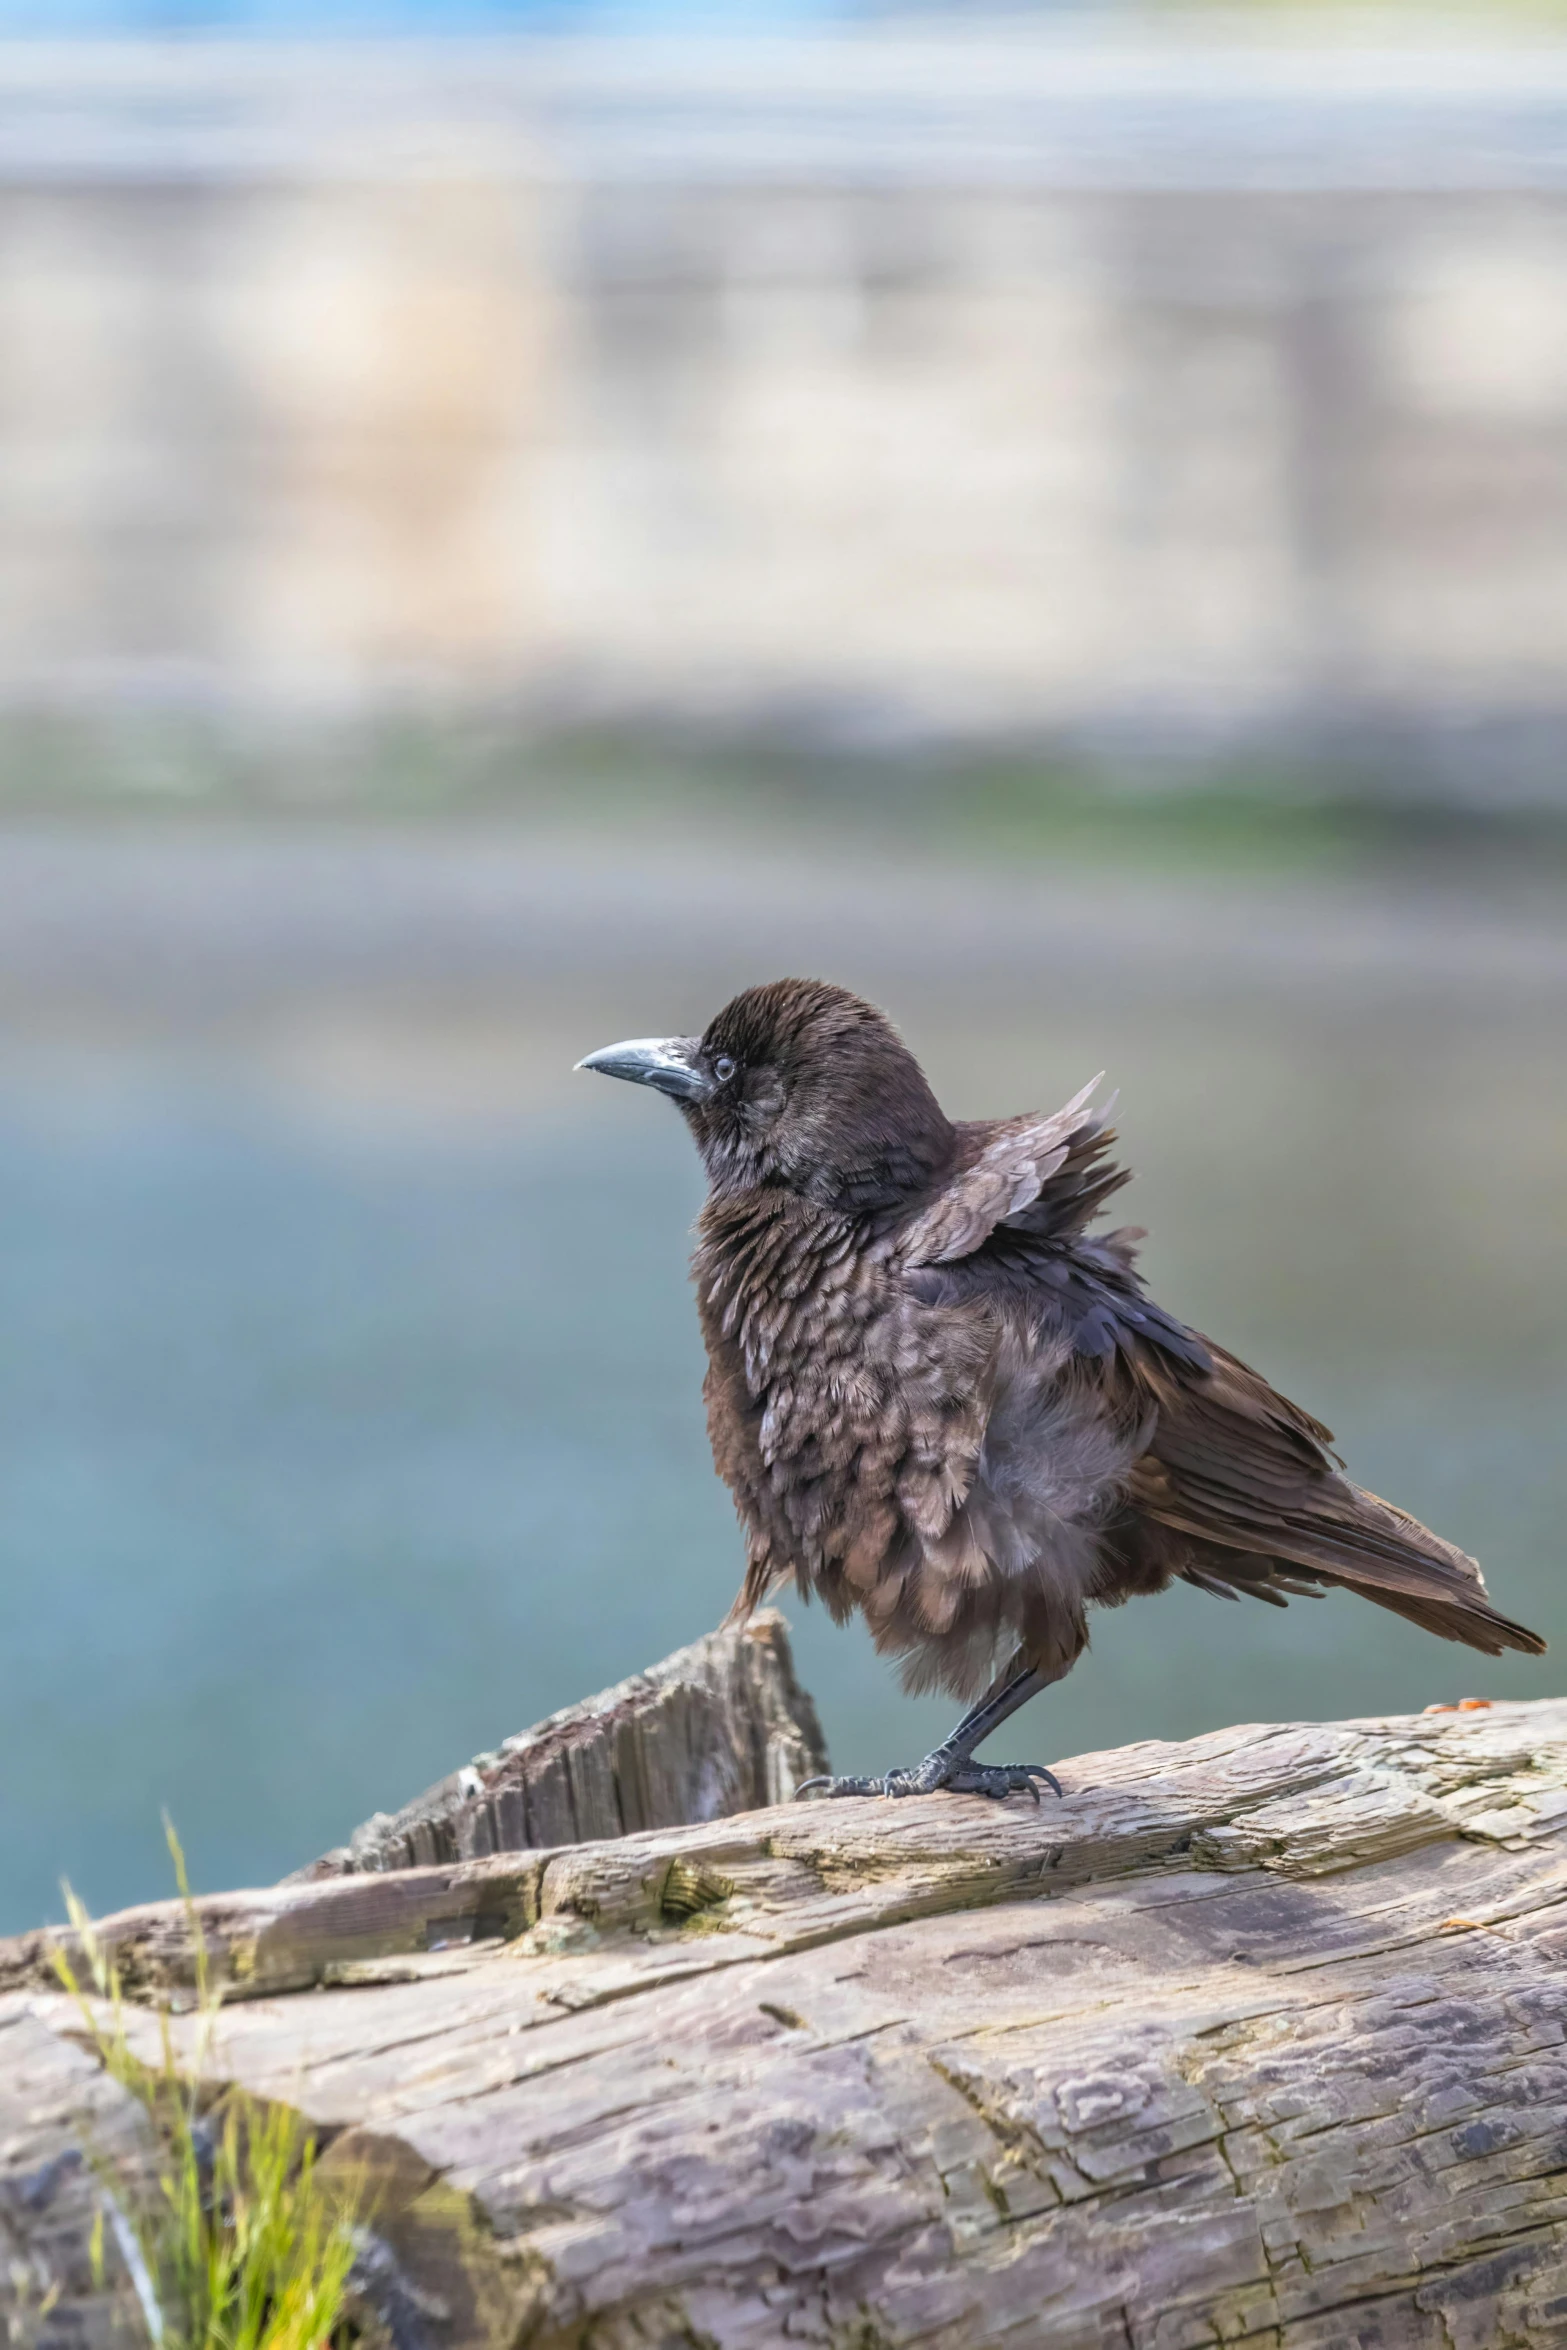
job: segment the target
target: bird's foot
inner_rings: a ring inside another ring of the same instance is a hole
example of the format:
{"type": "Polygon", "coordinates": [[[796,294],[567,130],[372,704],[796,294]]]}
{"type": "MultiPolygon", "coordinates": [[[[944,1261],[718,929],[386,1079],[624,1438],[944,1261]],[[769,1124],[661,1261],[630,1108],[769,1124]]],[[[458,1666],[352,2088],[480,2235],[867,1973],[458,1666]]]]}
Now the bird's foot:
{"type": "Polygon", "coordinates": [[[1001,1800],[1016,1792],[1027,1792],[1036,1804],[1040,1799],[1040,1784],[1046,1785],[1060,1799],[1064,1792],[1052,1771],[1041,1765],[989,1765],[970,1761],[956,1768],[941,1784],[954,1792],[974,1793],[1001,1800]]]}
{"type": "Polygon", "coordinates": [[[817,1792],[825,1797],[882,1796],[893,1798],[939,1791],[979,1794],[1000,1801],[1014,1793],[1027,1792],[1037,1804],[1042,1781],[1060,1798],[1063,1790],[1052,1772],[1040,1765],[990,1765],[937,1752],[912,1769],[892,1769],[877,1777],[821,1777],[806,1781],[796,1791],[797,1797],[817,1792]]]}

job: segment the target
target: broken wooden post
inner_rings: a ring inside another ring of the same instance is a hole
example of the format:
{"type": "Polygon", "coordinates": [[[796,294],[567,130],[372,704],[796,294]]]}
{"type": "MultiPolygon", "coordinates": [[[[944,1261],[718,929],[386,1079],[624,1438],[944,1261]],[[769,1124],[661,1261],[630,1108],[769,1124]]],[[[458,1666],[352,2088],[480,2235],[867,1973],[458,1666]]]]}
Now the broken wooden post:
{"type": "Polygon", "coordinates": [[[567,1708],[466,1765],[393,1814],[378,1813],[352,1833],[348,1843],[295,1873],[301,1879],[394,1870],[499,1852],[546,1848],[715,1818],[788,1800],[804,1780],[828,1767],[815,1705],[795,1678],[784,1618],[769,1609],[741,1626],[726,1626],[607,1691],[567,1708]]]}

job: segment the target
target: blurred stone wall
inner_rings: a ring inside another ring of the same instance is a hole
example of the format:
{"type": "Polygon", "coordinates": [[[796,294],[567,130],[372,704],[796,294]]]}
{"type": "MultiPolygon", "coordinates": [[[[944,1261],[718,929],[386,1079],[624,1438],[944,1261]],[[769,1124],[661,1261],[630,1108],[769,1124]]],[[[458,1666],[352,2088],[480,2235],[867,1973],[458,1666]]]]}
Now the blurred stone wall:
{"type": "Polygon", "coordinates": [[[532,662],[543,616],[527,588],[533,509],[525,485],[538,452],[548,302],[528,236],[530,204],[510,181],[441,179],[422,184],[8,186],[0,190],[0,675],[13,698],[40,690],[221,691],[268,696],[372,694],[419,680],[488,685],[532,662]]]}
{"type": "Polygon", "coordinates": [[[862,41],[726,51],[0,51],[0,684],[13,703],[85,695],[194,695],[293,708],[431,694],[512,698],[550,721],[639,714],[806,726],[875,741],[954,733],[1336,756],[1498,795],[1567,794],[1567,71],[1557,53],[1377,59],[862,41]]]}

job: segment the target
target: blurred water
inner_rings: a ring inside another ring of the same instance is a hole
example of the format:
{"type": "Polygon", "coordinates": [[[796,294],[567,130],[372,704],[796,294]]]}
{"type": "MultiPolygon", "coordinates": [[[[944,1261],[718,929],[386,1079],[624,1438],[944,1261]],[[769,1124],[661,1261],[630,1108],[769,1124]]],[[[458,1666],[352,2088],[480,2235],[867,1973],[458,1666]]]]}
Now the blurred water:
{"type": "MultiPolygon", "coordinates": [[[[664,1103],[568,1074],[571,1057],[614,1034],[689,1023],[733,986],[792,964],[852,978],[898,1013],[955,1112],[1044,1106],[1109,1064],[1158,1289],[1335,1424],[1354,1471],[1483,1556],[1503,1607],[1567,1639],[1560,1559],[1567,1359],[1561,929],[1553,913],[1400,893],[1047,883],[1025,930],[1015,877],[965,881],[972,920],[931,914],[927,875],[861,871],[862,924],[845,921],[853,890],[771,854],[659,874],[646,925],[604,918],[655,854],[632,845],[583,865],[550,848],[470,846],[460,912],[442,929],[438,853],[345,847],[312,932],[310,863],[186,847],[186,932],[159,916],[129,847],[75,848],[54,866],[12,842],[0,970],[0,1918],[5,1929],[57,1913],[61,1871],[99,1908],[166,1889],[158,1808],[169,1807],[204,1885],[267,1881],[508,1732],[705,1630],[738,1582],[738,1535],[707,1458],[685,1252],[700,1185],[683,1131],[664,1103]],[[294,951],[242,966],[269,923],[289,929],[294,951]]],[[[1539,1694],[1558,1686],[1558,1662],[1485,1664],[1338,1596],[1276,1614],[1181,1592],[1100,1620],[1091,1656],[1002,1741],[1033,1759],[1240,1718],[1391,1711],[1462,1693],[1539,1694]]],[[[798,1612],[800,1661],[845,1768],[913,1758],[946,1719],[940,1701],[906,1702],[861,1635],[798,1612]]]]}

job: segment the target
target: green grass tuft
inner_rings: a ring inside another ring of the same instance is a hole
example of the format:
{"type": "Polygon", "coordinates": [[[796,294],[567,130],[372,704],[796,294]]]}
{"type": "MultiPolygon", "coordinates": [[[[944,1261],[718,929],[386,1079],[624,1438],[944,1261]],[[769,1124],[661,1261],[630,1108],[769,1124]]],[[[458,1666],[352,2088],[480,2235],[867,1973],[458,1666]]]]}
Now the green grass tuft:
{"type": "Polygon", "coordinates": [[[233,2089],[206,2105],[200,2083],[220,2006],[179,1842],[166,1822],[166,1832],[196,1956],[195,2044],[182,2065],[176,2060],[167,2010],[160,2014],[161,2051],[157,2063],[147,2063],[130,2045],[120,1971],[69,1885],[64,1894],[87,1980],[64,1947],[52,1952],[56,1973],[75,2002],[106,2071],[145,2106],[161,2153],[153,2195],[126,2196],[106,2167],[100,2166],[101,2201],[91,2249],[96,2280],[106,2266],[106,2233],[113,2236],[136,2291],[155,2350],[322,2350],[342,2328],[357,2237],[352,2216],[318,2180],[316,2142],[297,2113],[233,2089]]]}

